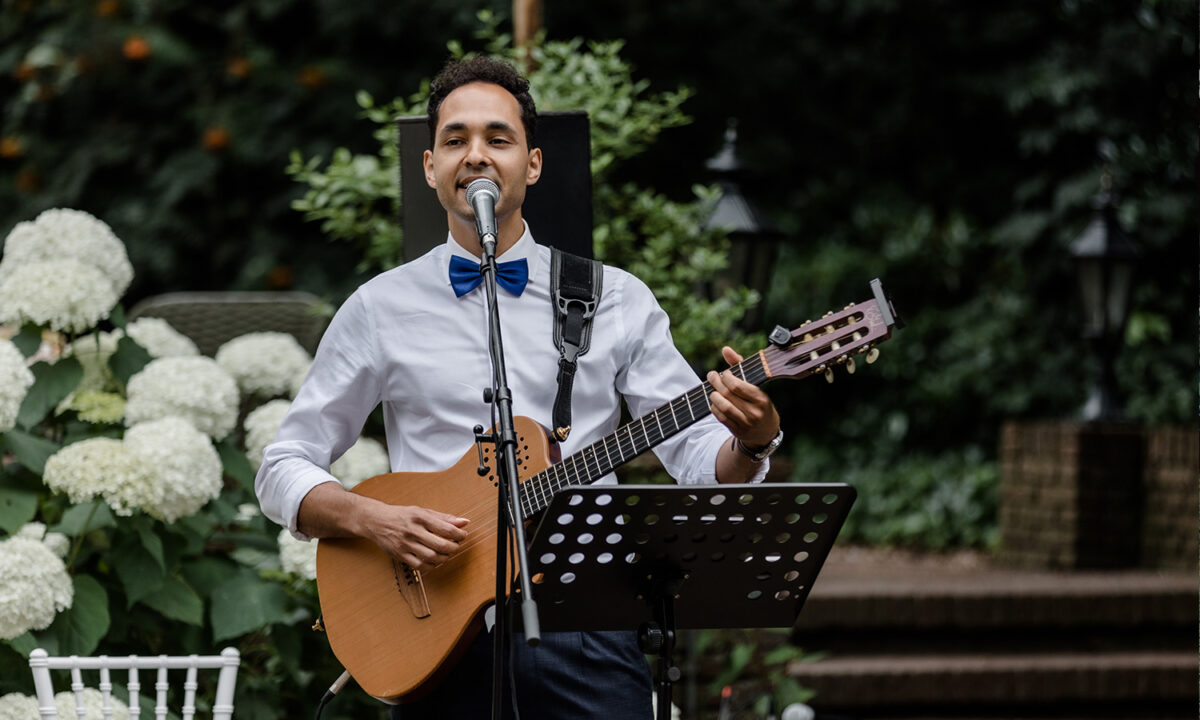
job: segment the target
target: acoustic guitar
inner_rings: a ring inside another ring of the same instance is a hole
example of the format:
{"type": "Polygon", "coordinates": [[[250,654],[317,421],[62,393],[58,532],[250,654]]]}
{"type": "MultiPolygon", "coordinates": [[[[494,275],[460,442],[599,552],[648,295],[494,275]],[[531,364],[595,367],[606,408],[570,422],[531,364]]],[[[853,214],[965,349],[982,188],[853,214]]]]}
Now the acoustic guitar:
{"type": "MultiPolygon", "coordinates": [[[[372,477],[351,491],[392,504],[428,507],[470,520],[469,535],[458,553],[436,568],[415,571],[365,539],[322,539],[317,548],[317,579],[323,623],[334,654],[367,693],[389,703],[415,700],[435,687],[482,629],[484,611],[495,599],[495,575],[498,478],[491,445],[482,442],[487,473],[481,475],[479,450],[472,446],[455,465],[441,472],[398,472],[372,477]]],[[[515,418],[522,512],[529,519],[544,509],[557,491],[569,486],[589,484],[709,414],[710,385],[706,382],[559,461],[558,447],[538,423],[526,417],[515,418]]],[[[859,354],[870,364],[879,355],[875,345],[890,337],[897,318],[878,279],[871,281],[873,297],[790,331],[778,326],[770,336],[771,345],[730,368],[737,376],[757,385],[779,378],[801,378],[818,372],[831,381],[837,365],[852,373],[859,354]]]]}

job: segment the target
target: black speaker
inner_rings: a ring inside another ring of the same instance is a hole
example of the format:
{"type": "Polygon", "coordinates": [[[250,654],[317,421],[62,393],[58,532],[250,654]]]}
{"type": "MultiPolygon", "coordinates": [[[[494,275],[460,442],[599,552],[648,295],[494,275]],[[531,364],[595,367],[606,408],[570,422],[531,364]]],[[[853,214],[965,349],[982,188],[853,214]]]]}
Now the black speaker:
{"type": "MultiPolygon", "coordinates": [[[[537,136],[543,155],[543,169],[539,182],[528,188],[522,213],[537,241],[583,257],[593,258],[589,124],[586,111],[539,112],[537,124],[537,136]]],[[[439,203],[435,191],[426,184],[423,167],[423,154],[430,146],[426,116],[406,116],[397,118],[399,134],[402,229],[404,233],[404,260],[412,260],[445,241],[448,230],[446,212],[439,203]]]]}

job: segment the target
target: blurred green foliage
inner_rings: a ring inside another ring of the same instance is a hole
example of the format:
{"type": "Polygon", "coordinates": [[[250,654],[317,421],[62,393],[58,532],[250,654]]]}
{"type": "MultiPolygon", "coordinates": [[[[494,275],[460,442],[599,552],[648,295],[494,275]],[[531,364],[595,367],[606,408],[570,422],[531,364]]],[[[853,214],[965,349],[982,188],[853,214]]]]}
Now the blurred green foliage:
{"type": "Polygon", "coordinates": [[[737,119],[741,156],[754,174],[743,181],[746,193],[768,208],[787,237],[763,308],[768,321],[790,326],[866,296],[868,279],[880,276],[908,326],[882,347],[880,361],[849,379],[774,389],[789,435],[783,451],[795,461],[795,480],[851,480],[861,492],[843,539],[935,546],[953,542],[984,546],[993,535],[996,444],[1000,425],[1010,419],[1070,417],[1084,402],[1094,366],[1079,330],[1080,314],[1068,245],[1087,224],[1103,173],[1111,172],[1121,193],[1120,219],[1144,248],[1132,313],[1118,365],[1119,390],[1131,420],[1148,424],[1193,424],[1196,410],[1195,129],[1195,5],[1181,0],[1066,0],[1038,3],[893,2],[889,0],[729,3],[685,4],[616,0],[602,15],[565,3],[547,5],[547,24],[554,33],[626,39],[625,55],[663,84],[685,83],[700,90],[687,107],[697,121],[633,162],[626,171],[674,195],[703,175],[703,160],[716,153],[727,118],[737,119]],[[935,499],[975,497],[968,507],[935,499]]]}

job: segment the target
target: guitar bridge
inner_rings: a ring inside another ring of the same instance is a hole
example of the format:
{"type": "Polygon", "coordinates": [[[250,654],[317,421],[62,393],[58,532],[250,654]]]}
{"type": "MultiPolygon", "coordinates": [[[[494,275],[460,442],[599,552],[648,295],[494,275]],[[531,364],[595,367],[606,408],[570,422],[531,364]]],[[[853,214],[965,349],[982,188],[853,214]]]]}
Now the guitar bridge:
{"type": "Polygon", "coordinates": [[[397,588],[408,605],[415,618],[427,618],[431,613],[420,572],[413,569],[405,563],[392,560],[395,581],[397,588]]]}

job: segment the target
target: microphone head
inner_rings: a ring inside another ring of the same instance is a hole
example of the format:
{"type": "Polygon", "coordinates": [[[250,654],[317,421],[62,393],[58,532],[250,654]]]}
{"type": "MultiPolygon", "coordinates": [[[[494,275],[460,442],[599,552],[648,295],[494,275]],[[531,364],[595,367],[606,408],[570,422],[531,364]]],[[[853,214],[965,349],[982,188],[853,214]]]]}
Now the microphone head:
{"type": "Polygon", "coordinates": [[[497,184],[491,180],[486,178],[477,178],[469,183],[466,189],[466,202],[474,208],[474,197],[482,193],[491,195],[494,204],[499,198],[499,190],[497,184]]]}

